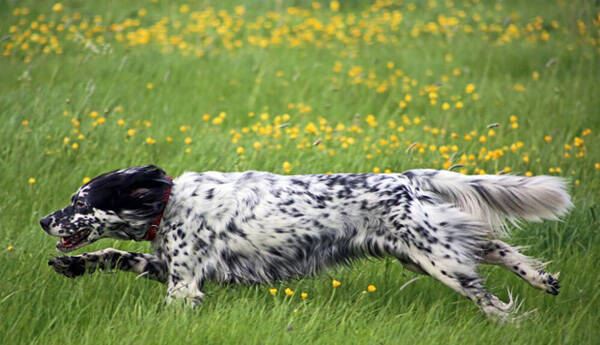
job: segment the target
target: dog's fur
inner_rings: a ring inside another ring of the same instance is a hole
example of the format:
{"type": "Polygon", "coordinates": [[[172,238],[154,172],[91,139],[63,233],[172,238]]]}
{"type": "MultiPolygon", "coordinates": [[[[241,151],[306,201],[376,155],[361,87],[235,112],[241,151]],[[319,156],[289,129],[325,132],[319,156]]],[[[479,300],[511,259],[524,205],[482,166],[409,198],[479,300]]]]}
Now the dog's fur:
{"type": "Polygon", "coordinates": [[[72,277],[99,269],[119,269],[133,272],[168,284],[167,301],[179,298],[197,305],[203,297],[202,286],[205,280],[241,283],[268,283],[285,279],[310,276],[330,266],[366,256],[394,256],[410,271],[430,275],[476,303],[485,314],[505,318],[514,310],[514,302],[505,303],[485,290],[476,268],[481,264],[495,264],[510,270],[533,286],[556,296],[559,288],[557,279],[545,271],[541,263],[525,256],[497,238],[507,233],[507,222],[554,220],[565,214],[572,205],[563,180],[555,177],[481,176],[468,176],[447,171],[413,170],[398,174],[345,174],[284,176],[263,172],[224,173],[218,172],[186,173],[173,181],[158,167],[146,166],[114,171],[97,177],[81,187],[72,197],[72,204],[42,219],[41,225],[49,235],[63,237],[56,247],[62,251],[70,251],[102,238],[112,238],[141,241],[157,217],[164,214],[152,243],[155,254],[130,253],[113,249],[54,259],[50,263],[58,273],[72,277]],[[164,198],[170,189],[168,203],[164,198]]]}

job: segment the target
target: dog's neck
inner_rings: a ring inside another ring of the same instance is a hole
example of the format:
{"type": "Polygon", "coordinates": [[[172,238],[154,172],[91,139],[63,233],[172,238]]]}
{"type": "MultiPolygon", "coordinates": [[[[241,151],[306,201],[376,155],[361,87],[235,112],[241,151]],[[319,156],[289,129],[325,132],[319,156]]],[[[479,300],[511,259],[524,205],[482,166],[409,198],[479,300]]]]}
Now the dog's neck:
{"type": "MultiPolygon", "coordinates": [[[[153,241],[155,238],[163,216],[163,214],[165,210],[168,203],[172,186],[169,186],[166,190],[164,195],[163,198],[164,204],[163,208],[150,226],[143,238],[143,240],[153,241]]],[[[167,176],[172,182],[173,180],[170,176],[167,176]]]]}

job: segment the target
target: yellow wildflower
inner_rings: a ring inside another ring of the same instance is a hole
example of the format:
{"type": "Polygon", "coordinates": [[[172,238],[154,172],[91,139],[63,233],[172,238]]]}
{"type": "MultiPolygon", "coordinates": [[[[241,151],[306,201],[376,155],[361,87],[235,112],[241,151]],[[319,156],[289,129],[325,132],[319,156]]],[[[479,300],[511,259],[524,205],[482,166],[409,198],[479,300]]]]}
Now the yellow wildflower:
{"type": "Polygon", "coordinates": [[[291,164],[287,161],[285,161],[282,165],[282,167],[285,173],[289,173],[291,170],[291,164]]]}
{"type": "Polygon", "coordinates": [[[262,144],[258,141],[255,141],[253,145],[254,149],[259,150],[262,148],[262,144]]]}
{"type": "Polygon", "coordinates": [[[332,280],[332,286],[335,288],[339,287],[341,284],[341,282],[336,280],[332,280]]]}
{"type": "Polygon", "coordinates": [[[552,141],[552,137],[548,135],[546,135],[545,137],[544,135],[544,139],[546,142],[550,142],[552,141]]]}
{"type": "Polygon", "coordinates": [[[294,292],[292,289],[288,288],[287,287],[284,291],[287,296],[291,296],[295,293],[294,292]]]}
{"type": "Polygon", "coordinates": [[[373,285],[369,285],[367,289],[368,292],[372,292],[371,293],[376,291],[376,287],[373,285]]]}
{"type": "Polygon", "coordinates": [[[82,179],[82,183],[84,184],[88,183],[91,179],[90,177],[85,177],[82,179]]]}
{"type": "Polygon", "coordinates": [[[470,84],[467,84],[465,88],[465,92],[468,94],[471,94],[475,89],[475,85],[472,83],[468,83],[470,84]]]}
{"type": "Polygon", "coordinates": [[[277,294],[278,290],[279,289],[274,288],[270,288],[272,289],[269,289],[269,293],[274,296],[277,294]]]}
{"type": "Polygon", "coordinates": [[[301,294],[301,298],[304,299],[305,299],[309,296],[308,295],[306,292],[302,292],[301,294]]]}
{"type": "Polygon", "coordinates": [[[330,4],[330,9],[335,12],[339,11],[340,3],[337,1],[331,1],[330,4]]]}
{"type": "Polygon", "coordinates": [[[190,137],[186,137],[184,141],[186,145],[187,144],[188,145],[192,143],[192,138],[190,137]]]}
{"type": "Polygon", "coordinates": [[[153,138],[149,137],[147,137],[145,141],[147,142],[145,143],[151,144],[155,144],[156,142],[153,138]]]}
{"type": "Polygon", "coordinates": [[[28,181],[29,184],[34,184],[36,181],[37,180],[33,177],[30,177],[28,181]]]}
{"type": "Polygon", "coordinates": [[[63,9],[63,5],[61,3],[57,3],[52,6],[52,10],[55,12],[61,12],[63,9]]]}

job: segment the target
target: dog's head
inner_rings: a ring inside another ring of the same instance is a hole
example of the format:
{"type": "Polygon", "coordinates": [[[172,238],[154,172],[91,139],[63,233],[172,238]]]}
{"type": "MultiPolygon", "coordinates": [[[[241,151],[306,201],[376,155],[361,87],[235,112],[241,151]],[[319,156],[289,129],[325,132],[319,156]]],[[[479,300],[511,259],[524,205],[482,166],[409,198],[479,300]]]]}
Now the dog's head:
{"type": "Polygon", "coordinates": [[[66,252],[74,250],[102,238],[142,240],[147,231],[164,209],[165,205],[165,196],[172,184],[171,179],[159,168],[151,165],[114,171],[98,176],[82,186],[72,197],[70,205],[43,218],[40,223],[44,231],[50,235],[60,237],[57,247],[60,251],[66,252]]]}

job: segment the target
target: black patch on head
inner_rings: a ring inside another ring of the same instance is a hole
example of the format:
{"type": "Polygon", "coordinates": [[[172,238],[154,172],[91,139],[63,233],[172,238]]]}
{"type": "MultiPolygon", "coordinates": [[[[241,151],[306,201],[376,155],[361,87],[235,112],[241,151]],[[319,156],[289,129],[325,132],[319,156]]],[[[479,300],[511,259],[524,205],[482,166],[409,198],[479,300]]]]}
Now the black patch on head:
{"type": "Polygon", "coordinates": [[[165,204],[164,200],[166,191],[172,184],[171,180],[162,169],[152,165],[148,165],[110,172],[99,176],[93,179],[83,186],[82,190],[86,191],[83,196],[84,201],[92,207],[100,209],[113,211],[119,214],[124,210],[133,211],[134,214],[142,218],[152,218],[157,216],[164,208],[165,204]]]}

